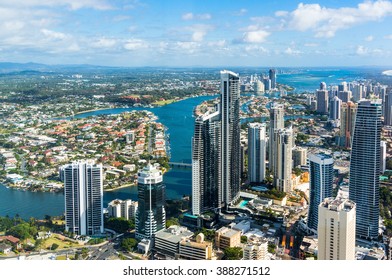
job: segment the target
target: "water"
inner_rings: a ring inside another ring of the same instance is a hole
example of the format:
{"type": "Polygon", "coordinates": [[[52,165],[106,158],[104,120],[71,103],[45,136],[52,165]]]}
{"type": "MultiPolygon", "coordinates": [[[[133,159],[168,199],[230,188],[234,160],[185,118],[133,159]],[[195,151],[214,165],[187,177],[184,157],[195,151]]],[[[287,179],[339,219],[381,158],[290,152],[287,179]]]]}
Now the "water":
{"type": "MultiPolygon", "coordinates": [[[[191,140],[193,133],[194,118],[192,117],[194,107],[206,100],[214,98],[210,96],[201,96],[203,97],[189,98],[163,107],[153,108],[121,108],[102,110],[80,114],[75,116],[77,118],[85,118],[90,116],[106,114],[117,114],[128,111],[137,110],[148,110],[154,113],[159,119],[158,121],[162,123],[168,128],[167,133],[170,133],[171,160],[175,162],[191,162],[191,140]]],[[[64,213],[64,197],[62,193],[45,193],[16,190],[10,188],[8,189],[0,184],[0,216],[8,215],[13,216],[17,214],[26,219],[30,217],[42,218],[46,215],[56,216],[64,213]]],[[[173,168],[164,175],[164,181],[167,189],[166,194],[168,199],[178,199],[191,193],[191,169],[173,168]]],[[[137,187],[128,187],[104,192],[103,202],[105,208],[108,202],[116,198],[137,200],[137,187]]]]}
{"type": "MultiPolygon", "coordinates": [[[[192,115],[194,107],[203,101],[213,98],[212,97],[201,97],[191,98],[165,106],[156,108],[123,108],[103,110],[81,114],[76,116],[78,118],[83,118],[95,115],[104,114],[116,114],[132,110],[148,110],[154,113],[167,128],[170,135],[171,156],[171,160],[177,162],[191,162],[191,140],[193,132],[194,119],[192,115]]],[[[0,216],[14,216],[18,214],[23,218],[35,217],[40,218],[47,214],[52,216],[64,214],[64,197],[62,193],[38,193],[9,189],[0,184],[0,216]]],[[[350,81],[364,77],[368,74],[372,74],[376,70],[362,69],[311,69],[299,69],[296,73],[286,74],[278,74],[278,83],[287,84],[294,87],[296,92],[309,91],[313,91],[319,87],[320,82],[325,81],[327,85],[334,84],[338,84],[344,81],[350,81]]],[[[167,199],[176,199],[191,193],[191,173],[190,169],[175,169],[168,172],[164,175],[164,181],[167,187],[167,199]]],[[[116,198],[123,199],[137,199],[137,187],[130,187],[108,192],[104,192],[104,207],[110,201],[116,198]]],[[[249,74],[244,70],[237,70],[242,75],[249,74]]],[[[248,71],[251,74],[255,73],[253,69],[248,71]]]]}

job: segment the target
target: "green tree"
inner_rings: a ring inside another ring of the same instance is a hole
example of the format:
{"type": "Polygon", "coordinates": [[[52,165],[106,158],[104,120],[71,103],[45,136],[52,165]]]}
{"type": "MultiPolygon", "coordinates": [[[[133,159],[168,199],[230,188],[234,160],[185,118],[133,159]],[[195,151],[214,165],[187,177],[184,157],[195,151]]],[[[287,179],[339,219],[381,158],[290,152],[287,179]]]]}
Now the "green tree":
{"type": "Polygon", "coordinates": [[[121,243],[121,248],[127,251],[131,251],[137,248],[137,244],[138,244],[137,240],[133,238],[124,238],[121,243]]]}
{"type": "Polygon", "coordinates": [[[34,226],[30,226],[28,223],[24,222],[10,228],[7,232],[8,235],[12,235],[19,238],[19,239],[24,240],[28,238],[34,237],[37,233],[37,228],[34,226]]]}
{"type": "Polygon", "coordinates": [[[241,260],[243,257],[243,252],[241,248],[239,247],[229,247],[225,249],[224,250],[224,259],[227,260],[241,260]]]}
{"type": "Polygon", "coordinates": [[[60,246],[56,243],[53,243],[50,248],[51,250],[55,250],[60,246]]]}
{"type": "Polygon", "coordinates": [[[35,244],[34,249],[37,250],[41,249],[43,246],[45,242],[44,239],[37,239],[35,242],[35,244]]]}
{"type": "Polygon", "coordinates": [[[241,243],[247,243],[248,238],[246,238],[248,237],[244,235],[242,236],[241,237],[241,243]]]}
{"type": "Polygon", "coordinates": [[[171,218],[166,221],[166,226],[167,228],[173,225],[180,225],[178,218],[173,217],[171,218]]]}
{"type": "Polygon", "coordinates": [[[268,252],[273,254],[274,252],[275,254],[276,246],[275,244],[274,244],[269,243],[268,246],[268,252]]]}
{"type": "Polygon", "coordinates": [[[118,233],[124,233],[135,228],[134,220],[128,220],[124,218],[117,218],[111,217],[105,221],[105,227],[115,231],[118,233]]]}

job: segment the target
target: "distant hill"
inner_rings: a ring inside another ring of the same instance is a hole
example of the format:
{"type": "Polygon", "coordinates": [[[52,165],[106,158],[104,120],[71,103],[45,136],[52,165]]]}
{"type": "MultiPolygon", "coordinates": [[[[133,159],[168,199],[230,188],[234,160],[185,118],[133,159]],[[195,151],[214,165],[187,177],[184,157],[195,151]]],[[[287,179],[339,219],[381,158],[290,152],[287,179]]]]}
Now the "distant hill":
{"type": "Polygon", "coordinates": [[[102,71],[126,69],[125,67],[111,67],[91,65],[87,64],[73,65],[50,65],[31,62],[27,63],[0,62],[0,74],[29,74],[45,72],[87,72],[96,71],[98,72],[102,71]]]}

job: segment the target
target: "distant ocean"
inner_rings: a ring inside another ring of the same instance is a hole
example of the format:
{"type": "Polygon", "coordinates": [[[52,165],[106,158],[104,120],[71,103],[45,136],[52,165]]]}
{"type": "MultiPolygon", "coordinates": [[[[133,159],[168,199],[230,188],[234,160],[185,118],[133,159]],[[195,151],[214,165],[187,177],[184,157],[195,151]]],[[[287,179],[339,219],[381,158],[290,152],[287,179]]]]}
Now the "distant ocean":
{"type": "MultiPolygon", "coordinates": [[[[191,162],[191,140],[193,132],[194,119],[192,116],[194,107],[204,101],[214,97],[202,97],[190,98],[158,108],[124,108],[94,111],[75,116],[81,118],[102,114],[118,114],[122,112],[133,110],[147,110],[152,111],[167,128],[170,135],[170,140],[172,161],[181,162],[191,162]]],[[[295,92],[304,92],[302,91],[314,92],[319,86],[320,82],[325,82],[329,85],[337,85],[344,81],[348,82],[380,76],[386,69],[346,68],[312,68],[308,69],[304,68],[285,68],[283,69],[278,69],[277,78],[278,83],[286,84],[295,88],[295,92]]],[[[64,196],[60,193],[38,193],[9,189],[0,184],[0,216],[8,215],[13,216],[17,214],[24,218],[34,217],[41,218],[46,214],[51,215],[61,215],[64,211],[64,196]]],[[[166,173],[164,178],[167,188],[167,197],[170,199],[177,199],[183,196],[191,193],[191,169],[172,169],[170,172],[166,173]]],[[[137,199],[137,188],[125,188],[114,191],[104,193],[104,206],[106,207],[108,202],[116,198],[125,199],[137,199]]],[[[231,69],[241,75],[261,74],[265,74],[268,69],[243,68],[231,69]]],[[[218,74],[219,69],[209,71],[218,74]]]]}

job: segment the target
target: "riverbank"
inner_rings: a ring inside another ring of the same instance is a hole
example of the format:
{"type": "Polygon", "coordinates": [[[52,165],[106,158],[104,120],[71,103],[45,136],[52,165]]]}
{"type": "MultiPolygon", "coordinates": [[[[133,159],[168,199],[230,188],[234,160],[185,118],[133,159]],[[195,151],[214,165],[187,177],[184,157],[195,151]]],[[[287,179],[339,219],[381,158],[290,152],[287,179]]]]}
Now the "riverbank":
{"type": "Polygon", "coordinates": [[[134,184],[124,184],[126,185],[122,185],[118,187],[106,189],[103,190],[106,192],[110,192],[125,188],[130,187],[136,187],[136,185],[134,184]]]}

